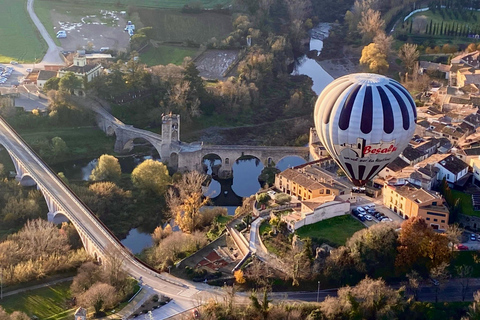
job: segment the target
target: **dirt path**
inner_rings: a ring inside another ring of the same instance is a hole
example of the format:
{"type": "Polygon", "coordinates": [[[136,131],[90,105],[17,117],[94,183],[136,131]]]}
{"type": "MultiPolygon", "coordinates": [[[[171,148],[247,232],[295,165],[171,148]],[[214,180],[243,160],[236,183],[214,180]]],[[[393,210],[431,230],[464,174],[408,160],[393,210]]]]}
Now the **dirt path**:
{"type": "Polygon", "coordinates": [[[49,34],[35,13],[33,7],[34,0],[28,0],[27,5],[27,10],[32,20],[42,36],[48,45],[48,49],[46,54],[43,58],[40,64],[43,65],[65,65],[64,60],[60,57],[62,48],[59,48],[49,34]]]}

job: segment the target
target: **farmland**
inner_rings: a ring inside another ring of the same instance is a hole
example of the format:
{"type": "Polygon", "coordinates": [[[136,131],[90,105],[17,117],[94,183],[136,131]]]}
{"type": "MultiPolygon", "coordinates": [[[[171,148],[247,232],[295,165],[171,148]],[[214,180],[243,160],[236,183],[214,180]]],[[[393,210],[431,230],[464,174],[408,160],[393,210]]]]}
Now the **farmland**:
{"type": "Polygon", "coordinates": [[[35,27],[28,14],[26,8],[26,0],[15,1],[7,0],[0,0],[0,26],[0,37],[1,41],[0,50],[0,62],[10,62],[12,59],[20,62],[32,62],[36,58],[40,60],[47,50],[47,46],[43,39],[35,27]]]}
{"type": "Polygon", "coordinates": [[[181,42],[191,40],[197,43],[205,43],[213,37],[218,39],[222,39],[230,33],[232,29],[232,19],[230,15],[206,12],[198,14],[185,14],[175,10],[145,9],[138,8],[138,16],[143,26],[148,26],[153,27],[153,38],[158,41],[181,42]]]}
{"type": "Polygon", "coordinates": [[[198,49],[192,48],[161,45],[156,48],[151,46],[140,54],[140,60],[148,66],[159,65],[159,64],[164,65],[171,63],[178,65],[182,63],[184,58],[188,56],[193,57],[196,53],[198,49]]]}

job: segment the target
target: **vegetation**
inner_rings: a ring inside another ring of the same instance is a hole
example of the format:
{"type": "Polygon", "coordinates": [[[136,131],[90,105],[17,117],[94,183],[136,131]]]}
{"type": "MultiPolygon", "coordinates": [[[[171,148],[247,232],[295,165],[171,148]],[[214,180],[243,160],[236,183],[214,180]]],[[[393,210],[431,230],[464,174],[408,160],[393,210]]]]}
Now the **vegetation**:
{"type": "Polygon", "coordinates": [[[451,190],[452,195],[454,199],[460,199],[460,204],[459,202],[460,208],[460,213],[462,214],[474,216],[479,216],[480,218],[480,211],[476,211],[473,209],[472,198],[470,194],[467,194],[457,190],[451,190]]]}
{"type": "Polygon", "coordinates": [[[131,175],[132,182],[134,186],[138,188],[143,192],[149,193],[155,195],[163,195],[167,189],[168,186],[170,185],[171,179],[166,165],[160,162],[151,159],[147,159],[136,167],[133,171],[131,175]]]}
{"type": "Polygon", "coordinates": [[[0,48],[0,63],[8,63],[13,60],[20,62],[33,62],[36,58],[39,59],[46,53],[47,46],[40,34],[37,30],[29,16],[26,9],[26,0],[12,2],[8,0],[0,0],[0,7],[8,9],[1,10],[0,15],[0,36],[2,39],[2,44],[0,48]]]}
{"type": "MultiPolygon", "coordinates": [[[[85,6],[94,4],[106,6],[110,6],[120,8],[124,8],[128,6],[137,6],[157,8],[180,8],[192,2],[188,0],[144,0],[140,1],[130,0],[67,0],[62,2],[69,3],[70,7],[72,4],[81,5],[85,5],[85,6]]],[[[212,8],[218,5],[228,4],[230,2],[227,0],[201,0],[197,2],[202,4],[205,8],[212,8]]],[[[48,0],[40,0],[46,2],[48,0]]]]}
{"type": "Polygon", "coordinates": [[[348,239],[356,232],[364,228],[364,226],[350,215],[345,215],[323,220],[316,223],[299,228],[296,232],[301,238],[312,238],[313,241],[320,242],[325,240],[329,243],[337,245],[344,245],[348,239]]]}
{"type": "MultiPolygon", "coordinates": [[[[70,292],[70,286],[71,282],[63,282],[58,284],[38,289],[28,291],[5,297],[0,302],[0,306],[8,312],[11,313],[15,311],[19,311],[23,312],[29,316],[29,318],[35,316],[41,319],[50,319],[54,320],[67,319],[71,319],[75,310],[69,300],[71,295],[70,292]]],[[[25,319],[23,318],[12,318],[10,319],[14,320],[25,319]]],[[[0,316],[3,320],[2,314],[1,307],[0,310],[0,316]]]]}
{"type": "Polygon", "coordinates": [[[106,180],[111,181],[118,182],[121,176],[121,168],[117,158],[110,155],[104,154],[99,158],[95,168],[91,171],[90,180],[95,181],[104,181],[106,180]]]}
{"type": "Polygon", "coordinates": [[[176,46],[160,45],[157,47],[150,46],[146,49],[140,53],[140,61],[144,63],[148,66],[167,65],[171,63],[177,65],[181,65],[185,57],[193,57],[199,49],[195,48],[183,47],[176,46]]]}

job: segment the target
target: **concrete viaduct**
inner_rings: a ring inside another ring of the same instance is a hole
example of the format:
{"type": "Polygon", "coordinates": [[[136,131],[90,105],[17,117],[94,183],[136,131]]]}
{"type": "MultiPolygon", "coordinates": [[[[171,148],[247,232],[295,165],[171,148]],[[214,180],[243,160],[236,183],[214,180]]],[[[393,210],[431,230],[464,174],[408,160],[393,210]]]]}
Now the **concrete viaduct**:
{"type": "Polygon", "coordinates": [[[145,130],[135,128],[122,122],[109,113],[103,106],[101,102],[95,101],[88,98],[74,97],[75,102],[91,109],[97,114],[97,125],[109,136],[115,135],[116,139],[115,146],[115,152],[121,153],[130,151],[134,148],[136,139],[147,140],[158,152],[162,161],[172,168],[181,171],[204,171],[203,160],[205,156],[213,156],[221,160],[220,168],[218,173],[219,177],[228,177],[232,175],[232,167],[237,159],[247,156],[258,158],[265,166],[277,162],[288,156],[298,156],[308,161],[310,160],[309,147],[279,147],[236,145],[205,145],[201,142],[193,143],[183,143],[180,139],[180,115],[166,115],[162,117],[162,130],[161,135],[145,130]]]}

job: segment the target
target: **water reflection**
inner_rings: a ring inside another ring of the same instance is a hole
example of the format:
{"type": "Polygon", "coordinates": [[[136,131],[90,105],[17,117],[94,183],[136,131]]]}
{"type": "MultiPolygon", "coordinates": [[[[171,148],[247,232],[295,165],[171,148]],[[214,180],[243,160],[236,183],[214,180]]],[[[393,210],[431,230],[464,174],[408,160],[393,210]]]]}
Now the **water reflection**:
{"type": "Polygon", "coordinates": [[[306,160],[298,156],[288,156],[279,161],[276,166],[280,171],[283,171],[289,168],[291,168],[306,163],[306,160]]]}
{"type": "Polygon", "coordinates": [[[257,159],[253,158],[254,159],[237,160],[232,167],[233,171],[233,180],[232,189],[235,193],[237,195],[241,197],[248,197],[253,194],[257,192],[261,187],[259,182],[258,177],[265,166],[257,159]]]}
{"type": "Polygon", "coordinates": [[[146,233],[139,232],[138,229],[131,229],[129,233],[125,239],[121,241],[122,244],[131,250],[133,254],[136,254],[141,252],[144,248],[151,247],[153,243],[151,235],[146,233]]]}

